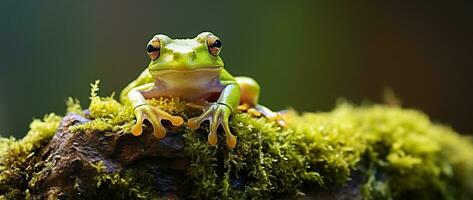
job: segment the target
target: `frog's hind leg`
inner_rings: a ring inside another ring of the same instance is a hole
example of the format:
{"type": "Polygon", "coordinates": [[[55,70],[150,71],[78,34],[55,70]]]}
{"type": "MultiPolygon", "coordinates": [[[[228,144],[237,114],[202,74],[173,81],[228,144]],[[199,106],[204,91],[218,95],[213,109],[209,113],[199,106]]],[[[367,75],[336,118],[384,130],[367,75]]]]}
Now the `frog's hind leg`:
{"type": "Polygon", "coordinates": [[[281,126],[286,127],[286,124],[283,119],[281,114],[277,112],[272,111],[266,107],[258,104],[258,101],[260,92],[260,88],[258,84],[254,79],[247,77],[234,77],[239,85],[241,93],[240,102],[238,109],[242,111],[245,111],[253,115],[258,117],[262,115],[270,120],[275,121],[281,126]]]}
{"type": "Polygon", "coordinates": [[[254,79],[247,77],[235,77],[236,80],[240,88],[240,104],[238,107],[239,110],[246,111],[256,116],[260,116],[262,114],[253,108],[257,105],[258,105],[258,101],[260,92],[260,88],[258,84],[254,79]]]}

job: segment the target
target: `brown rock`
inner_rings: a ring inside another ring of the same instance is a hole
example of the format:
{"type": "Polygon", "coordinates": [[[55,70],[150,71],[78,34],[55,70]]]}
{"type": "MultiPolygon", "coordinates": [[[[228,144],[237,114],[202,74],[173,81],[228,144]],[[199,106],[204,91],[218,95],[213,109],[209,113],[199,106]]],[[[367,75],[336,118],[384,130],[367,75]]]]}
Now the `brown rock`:
{"type": "Polygon", "coordinates": [[[75,133],[69,132],[69,127],[79,124],[87,123],[89,120],[79,115],[71,114],[64,118],[56,134],[42,152],[43,159],[47,165],[41,172],[42,176],[37,180],[35,190],[30,192],[31,199],[42,199],[56,197],[60,199],[93,199],[97,193],[95,177],[98,173],[96,166],[101,162],[107,173],[122,172],[126,169],[137,169],[155,176],[156,191],[162,195],[176,198],[185,194],[182,183],[184,178],[186,161],[183,154],[184,141],[181,134],[169,133],[162,139],[156,139],[147,129],[139,138],[130,134],[108,133],[101,132],[85,133],[81,132],[75,133]]]}

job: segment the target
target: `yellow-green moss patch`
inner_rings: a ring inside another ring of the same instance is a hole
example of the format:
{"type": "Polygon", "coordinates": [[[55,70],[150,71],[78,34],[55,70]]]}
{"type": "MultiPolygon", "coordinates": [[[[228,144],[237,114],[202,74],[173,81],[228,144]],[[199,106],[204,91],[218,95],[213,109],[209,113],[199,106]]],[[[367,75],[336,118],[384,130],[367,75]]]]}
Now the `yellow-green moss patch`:
{"type": "Polygon", "coordinates": [[[42,120],[36,119],[30,125],[30,130],[23,139],[17,140],[13,138],[6,139],[4,138],[0,138],[0,197],[8,199],[14,199],[23,198],[29,182],[33,173],[37,172],[41,165],[39,158],[36,155],[50,140],[56,131],[61,121],[61,117],[54,114],[48,114],[42,120]]]}

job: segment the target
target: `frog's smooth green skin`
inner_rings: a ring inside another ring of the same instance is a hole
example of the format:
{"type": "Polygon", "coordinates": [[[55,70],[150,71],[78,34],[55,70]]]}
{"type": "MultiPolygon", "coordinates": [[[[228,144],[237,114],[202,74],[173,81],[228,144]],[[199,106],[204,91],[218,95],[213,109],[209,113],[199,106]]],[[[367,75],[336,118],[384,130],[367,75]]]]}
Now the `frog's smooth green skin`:
{"type": "Polygon", "coordinates": [[[210,132],[208,136],[208,142],[213,145],[217,144],[217,129],[221,124],[226,134],[226,144],[232,149],[236,144],[236,138],[231,132],[228,124],[230,115],[238,109],[261,108],[262,113],[267,116],[271,116],[270,111],[261,106],[257,105],[259,94],[259,86],[253,79],[246,77],[234,77],[224,69],[224,64],[219,54],[223,45],[220,39],[210,32],[204,32],[191,39],[172,39],[165,35],[155,35],[149,42],[146,49],[151,61],[147,69],[142,72],[140,76],[123,90],[120,97],[123,103],[129,103],[133,105],[137,122],[132,128],[132,133],[139,136],[142,131],[142,124],[144,119],[149,120],[154,128],[154,133],[157,138],[164,138],[166,130],[161,123],[162,119],[169,120],[175,126],[180,126],[184,120],[178,116],[173,116],[160,109],[147,104],[146,99],[162,97],[177,97],[188,102],[198,102],[204,100],[210,102],[203,109],[203,113],[199,116],[188,120],[188,126],[192,129],[198,129],[203,121],[210,120],[210,132]],[[238,107],[241,103],[244,107],[238,107]]]}

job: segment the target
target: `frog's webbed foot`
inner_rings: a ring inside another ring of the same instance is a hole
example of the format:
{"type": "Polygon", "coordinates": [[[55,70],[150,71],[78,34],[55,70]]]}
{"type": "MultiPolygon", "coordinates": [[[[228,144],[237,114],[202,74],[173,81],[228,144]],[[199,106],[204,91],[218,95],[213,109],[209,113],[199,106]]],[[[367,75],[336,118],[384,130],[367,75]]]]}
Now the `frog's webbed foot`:
{"type": "Polygon", "coordinates": [[[267,108],[267,107],[260,105],[252,106],[246,103],[244,103],[238,106],[238,110],[245,111],[256,117],[260,117],[262,115],[271,121],[275,121],[279,126],[283,127],[287,127],[287,125],[283,118],[282,114],[279,112],[274,112],[267,108]]]}
{"type": "Polygon", "coordinates": [[[179,116],[173,116],[162,110],[157,107],[145,104],[135,108],[134,113],[136,117],[136,123],[132,126],[131,131],[133,135],[137,136],[141,135],[143,130],[142,125],[143,127],[143,121],[146,119],[152,124],[153,128],[153,133],[155,137],[160,139],[166,136],[166,130],[162,124],[160,120],[169,120],[173,126],[179,126],[183,124],[183,118],[179,116]]]}
{"type": "Polygon", "coordinates": [[[229,148],[235,148],[237,140],[235,136],[231,132],[229,126],[229,118],[232,113],[231,108],[225,104],[221,103],[210,103],[203,107],[203,112],[200,116],[192,118],[188,120],[188,127],[194,130],[198,129],[200,127],[201,123],[207,120],[211,123],[209,124],[210,128],[210,132],[208,136],[208,142],[212,145],[216,145],[218,140],[217,133],[218,128],[221,124],[226,134],[226,143],[229,148]]]}

